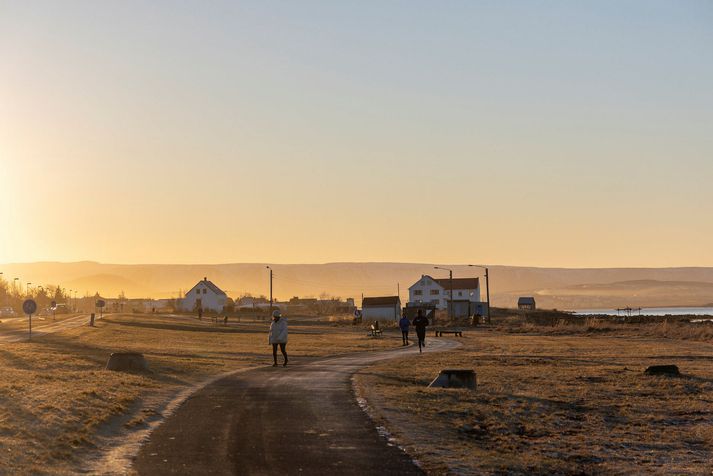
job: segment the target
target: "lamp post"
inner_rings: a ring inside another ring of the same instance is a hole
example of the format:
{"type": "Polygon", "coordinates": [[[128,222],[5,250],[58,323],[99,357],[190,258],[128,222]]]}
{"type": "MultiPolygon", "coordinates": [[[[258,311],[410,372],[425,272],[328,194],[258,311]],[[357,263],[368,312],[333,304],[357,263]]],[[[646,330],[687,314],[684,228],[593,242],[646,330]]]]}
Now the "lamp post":
{"type": "Polygon", "coordinates": [[[489,275],[487,266],[477,265],[469,265],[467,266],[481,268],[485,270],[486,289],[487,311],[487,321],[489,325],[491,322],[490,302],[489,287],[489,275]]]}
{"type": "Polygon", "coordinates": [[[31,282],[27,282],[26,285],[26,295],[28,296],[30,295],[29,288],[32,283],[31,282]]]}
{"type": "Polygon", "coordinates": [[[437,269],[449,271],[450,289],[450,301],[448,305],[448,312],[449,318],[453,318],[453,272],[451,269],[435,266],[434,269],[437,269]]]}
{"type": "Polygon", "coordinates": [[[273,271],[271,267],[270,266],[266,266],[267,269],[269,269],[269,286],[270,302],[270,306],[269,310],[270,314],[270,318],[272,317],[273,307],[273,271]]]}
{"type": "MultiPolygon", "coordinates": [[[[17,280],[18,282],[20,278],[19,277],[15,277],[13,280],[13,294],[17,293],[17,280]]],[[[21,288],[20,291],[21,293],[21,288]]]]}

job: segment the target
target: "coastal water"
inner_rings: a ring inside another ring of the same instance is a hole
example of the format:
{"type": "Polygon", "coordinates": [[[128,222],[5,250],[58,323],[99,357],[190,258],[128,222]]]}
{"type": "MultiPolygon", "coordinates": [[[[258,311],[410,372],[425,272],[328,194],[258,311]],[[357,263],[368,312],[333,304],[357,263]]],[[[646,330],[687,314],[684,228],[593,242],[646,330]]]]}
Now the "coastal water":
{"type": "MultiPolygon", "coordinates": [[[[675,316],[684,315],[713,316],[713,307],[660,307],[656,308],[642,308],[640,314],[650,316],[662,316],[671,315],[675,316]]],[[[594,315],[627,316],[626,311],[618,311],[615,309],[584,309],[575,311],[575,315],[594,315]]],[[[639,315],[639,310],[632,310],[630,315],[639,315]]]]}

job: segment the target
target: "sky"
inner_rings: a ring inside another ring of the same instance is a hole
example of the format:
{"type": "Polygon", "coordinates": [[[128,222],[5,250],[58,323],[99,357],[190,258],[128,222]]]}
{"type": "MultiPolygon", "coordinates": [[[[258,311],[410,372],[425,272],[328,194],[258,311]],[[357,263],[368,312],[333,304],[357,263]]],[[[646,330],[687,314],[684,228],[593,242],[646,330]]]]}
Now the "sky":
{"type": "Polygon", "coordinates": [[[384,2],[16,1],[0,0],[0,262],[93,260],[114,263],[175,263],[384,261],[499,264],[560,267],[713,266],[713,4],[709,1],[388,1],[384,2]]]}

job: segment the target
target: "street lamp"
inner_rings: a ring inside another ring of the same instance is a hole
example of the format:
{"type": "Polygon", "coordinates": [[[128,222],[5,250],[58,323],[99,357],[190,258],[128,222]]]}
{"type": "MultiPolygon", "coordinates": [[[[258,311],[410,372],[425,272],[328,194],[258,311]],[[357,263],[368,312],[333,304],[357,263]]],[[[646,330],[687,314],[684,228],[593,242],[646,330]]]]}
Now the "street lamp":
{"type": "Polygon", "coordinates": [[[434,269],[437,269],[449,271],[450,289],[450,302],[448,308],[448,312],[449,318],[452,318],[453,310],[453,271],[450,269],[445,268],[436,266],[434,266],[434,269]]]}
{"type": "Polygon", "coordinates": [[[489,278],[488,267],[480,265],[470,265],[469,263],[468,267],[476,267],[481,268],[485,270],[486,289],[487,309],[487,321],[489,325],[491,322],[490,304],[489,285],[489,278]]]}
{"type": "Polygon", "coordinates": [[[29,288],[32,283],[31,282],[27,282],[26,285],[26,294],[27,296],[31,295],[29,293],[29,288]]]}

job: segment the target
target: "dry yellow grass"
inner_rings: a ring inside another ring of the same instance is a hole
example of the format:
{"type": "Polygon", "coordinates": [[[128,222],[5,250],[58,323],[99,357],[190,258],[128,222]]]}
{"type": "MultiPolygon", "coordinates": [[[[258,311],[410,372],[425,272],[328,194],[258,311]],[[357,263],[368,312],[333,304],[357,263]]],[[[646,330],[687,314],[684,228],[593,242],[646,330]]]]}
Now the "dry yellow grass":
{"type": "MultiPolygon", "coordinates": [[[[165,398],[207,377],[240,368],[271,363],[271,351],[267,343],[267,323],[244,323],[225,326],[188,318],[141,315],[112,315],[97,321],[96,328],[82,327],[43,336],[32,342],[0,343],[0,474],[68,474],[76,472],[90,455],[99,453],[97,432],[105,432],[115,418],[130,413],[135,416],[124,425],[141,427],[152,409],[142,407],[142,402],[165,398]],[[109,354],[115,351],[136,351],[145,354],[150,366],[151,373],[123,373],[103,370],[109,354]]],[[[368,339],[363,328],[306,322],[302,325],[291,324],[288,349],[293,359],[395,346],[396,338],[368,339]]]]}
{"type": "Polygon", "coordinates": [[[367,400],[374,414],[432,474],[710,474],[713,466],[713,346],[706,343],[650,337],[517,335],[480,330],[466,333],[461,350],[446,354],[425,354],[416,358],[384,362],[361,372],[355,379],[356,388],[367,400]],[[425,388],[441,368],[475,368],[478,381],[477,391],[425,388]],[[676,363],[684,375],[680,378],[643,376],[644,367],[657,363],[676,363]]]}

